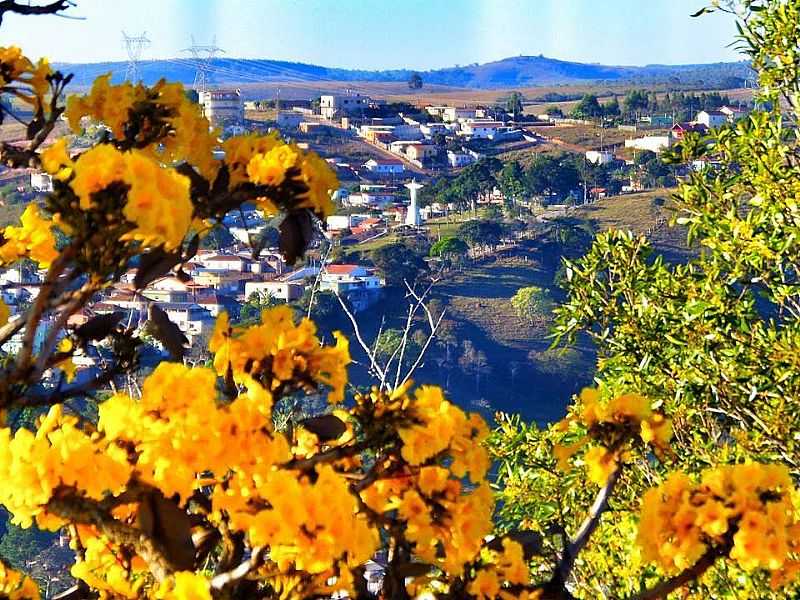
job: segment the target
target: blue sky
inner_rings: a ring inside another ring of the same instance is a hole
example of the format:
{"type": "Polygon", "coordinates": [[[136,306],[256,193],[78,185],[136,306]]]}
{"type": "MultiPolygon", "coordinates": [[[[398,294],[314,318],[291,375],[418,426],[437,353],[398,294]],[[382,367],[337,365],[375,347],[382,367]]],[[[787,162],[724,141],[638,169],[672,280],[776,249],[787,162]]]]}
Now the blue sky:
{"type": "Polygon", "coordinates": [[[86,19],[70,20],[54,17],[6,17],[0,29],[0,45],[19,44],[32,56],[48,55],[53,61],[88,62],[124,59],[120,30],[135,34],[146,31],[153,44],[143,54],[149,59],[179,56],[194,34],[197,43],[210,43],[214,35],[227,56],[289,60],[339,67],[372,69],[391,68],[429,69],[495,60],[510,56],[542,54],[559,59],[608,64],[695,63],[738,59],[736,52],[726,47],[736,33],[732,19],[726,15],[707,15],[695,20],[688,16],[709,2],[700,0],[77,0],[78,6],[69,11],[86,19]]]}

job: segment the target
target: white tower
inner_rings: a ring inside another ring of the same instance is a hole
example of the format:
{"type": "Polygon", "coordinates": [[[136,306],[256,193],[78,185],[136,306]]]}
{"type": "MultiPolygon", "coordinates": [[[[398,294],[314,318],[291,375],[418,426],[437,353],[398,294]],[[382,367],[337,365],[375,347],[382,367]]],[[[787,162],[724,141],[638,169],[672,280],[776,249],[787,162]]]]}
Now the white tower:
{"type": "Polygon", "coordinates": [[[422,221],[417,203],[417,191],[423,187],[423,185],[418,183],[414,180],[404,186],[410,190],[410,202],[406,216],[405,225],[415,227],[419,227],[422,221]]]}

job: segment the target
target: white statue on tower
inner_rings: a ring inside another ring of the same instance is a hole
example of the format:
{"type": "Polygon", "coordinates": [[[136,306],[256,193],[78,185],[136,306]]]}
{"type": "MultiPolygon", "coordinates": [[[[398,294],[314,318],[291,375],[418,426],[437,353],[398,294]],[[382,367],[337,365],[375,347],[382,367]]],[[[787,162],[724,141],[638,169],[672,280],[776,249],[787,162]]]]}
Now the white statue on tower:
{"type": "Polygon", "coordinates": [[[415,227],[419,227],[422,222],[419,209],[417,202],[417,191],[423,187],[423,185],[418,183],[413,178],[412,182],[405,184],[405,187],[409,189],[410,193],[410,202],[406,216],[405,225],[415,227]]]}

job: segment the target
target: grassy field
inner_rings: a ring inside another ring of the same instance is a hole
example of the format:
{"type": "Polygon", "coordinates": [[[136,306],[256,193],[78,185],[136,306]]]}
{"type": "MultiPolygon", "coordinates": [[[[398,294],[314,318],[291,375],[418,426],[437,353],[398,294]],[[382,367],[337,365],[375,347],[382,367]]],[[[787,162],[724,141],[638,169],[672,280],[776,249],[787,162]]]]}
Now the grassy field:
{"type": "Polygon", "coordinates": [[[563,408],[572,393],[589,383],[593,369],[593,355],[588,351],[549,351],[548,325],[533,327],[524,322],[514,313],[510,300],[519,288],[534,285],[546,287],[551,284],[552,274],[542,269],[532,257],[517,257],[472,266],[435,287],[435,297],[440,298],[446,307],[448,318],[455,322],[459,341],[469,340],[487,356],[490,369],[478,386],[474,377],[461,376],[452,386],[461,398],[467,399],[491,412],[496,410],[520,412],[526,418],[548,423],[563,416],[563,408]]]}

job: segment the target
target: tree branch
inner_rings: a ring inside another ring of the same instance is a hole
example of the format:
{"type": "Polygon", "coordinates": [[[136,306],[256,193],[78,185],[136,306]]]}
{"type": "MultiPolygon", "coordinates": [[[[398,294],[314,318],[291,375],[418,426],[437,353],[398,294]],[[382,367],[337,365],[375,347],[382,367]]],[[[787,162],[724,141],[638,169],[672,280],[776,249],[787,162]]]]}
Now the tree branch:
{"type": "Polygon", "coordinates": [[[606,483],[599,491],[592,505],[586,518],[575,536],[566,547],[562,557],[557,567],[550,585],[562,591],[572,571],[577,557],[589,541],[599,522],[603,512],[607,509],[609,499],[619,479],[622,470],[618,466],[610,475],[606,483]]]}
{"type": "Polygon", "coordinates": [[[0,3],[0,25],[6,13],[14,13],[22,15],[40,15],[55,14],[70,7],[76,5],[70,0],[56,0],[44,5],[21,4],[15,0],[2,0],[0,3]]]}
{"type": "Polygon", "coordinates": [[[662,582],[649,590],[646,591],[632,597],[631,600],[655,600],[665,598],[672,592],[701,577],[715,562],[722,552],[720,548],[716,547],[710,547],[700,558],[694,565],[686,569],[674,577],[662,582]]]}

